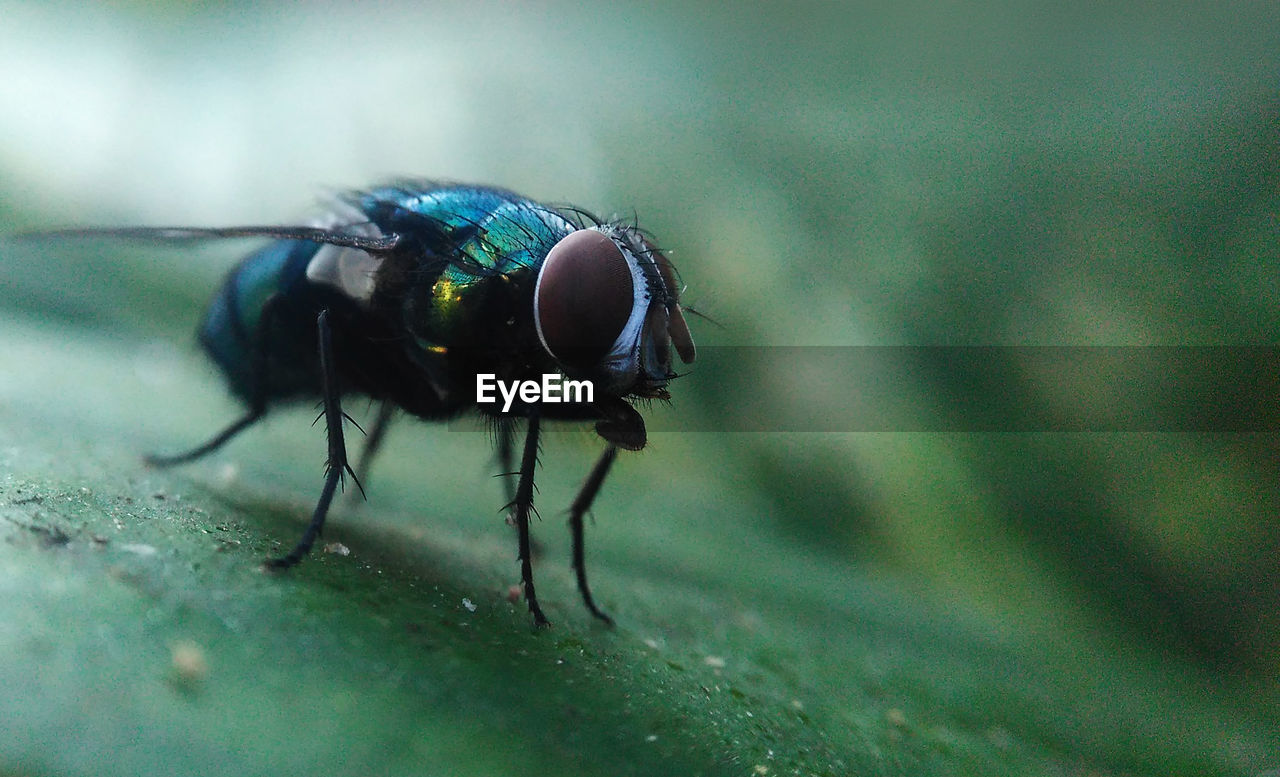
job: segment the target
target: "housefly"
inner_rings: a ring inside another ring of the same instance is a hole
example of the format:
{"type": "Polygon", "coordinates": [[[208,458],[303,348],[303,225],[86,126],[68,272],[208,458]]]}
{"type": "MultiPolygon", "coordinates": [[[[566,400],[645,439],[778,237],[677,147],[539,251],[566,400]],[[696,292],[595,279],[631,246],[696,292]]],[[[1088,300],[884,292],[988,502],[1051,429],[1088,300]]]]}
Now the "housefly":
{"type": "Polygon", "coordinates": [[[307,527],[291,552],[266,563],[284,569],[304,559],[321,533],[336,490],[350,467],[343,430],[343,399],[362,394],[383,404],[364,451],[366,460],[376,449],[394,408],[429,421],[444,421],[472,411],[490,419],[496,426],[500,466],[511,473],[516,432],[524,426],[524,441],[512,503],[524,596],[536,626],[548,623],[537,601],[532,573],[529,526],[541,421],[551,419],[591,422],[606,445],[570,508],[573,562],[583,603],[595,617],[612,622],[592,599],[584,566],[583,520],[620,449],[639,450],[646,444],[645,424],[633,401],[669,398],[673,350],[683,363],[693,362],[696,350],[681,308],[675,270],[650,237],[633,224],[598,219],[581,209],[546,206],[501,188],[414,181],[339,196],[329,212],[311,225],[218,228],[156,227],[68,231],[131,238],[174,240],[262,237],[273,241],[241,261],[215,294],[199,330],[199,340],[245,408],[244,414],[204,443],[182,454],[149,457],[159,467],[192,461],[216,450],[279,405],[298,400],[320,400],[328,447],[324,485],[307,527]],[[557,384],[578,386],[578,401],[556,402],[528,388],[557,384]]]}

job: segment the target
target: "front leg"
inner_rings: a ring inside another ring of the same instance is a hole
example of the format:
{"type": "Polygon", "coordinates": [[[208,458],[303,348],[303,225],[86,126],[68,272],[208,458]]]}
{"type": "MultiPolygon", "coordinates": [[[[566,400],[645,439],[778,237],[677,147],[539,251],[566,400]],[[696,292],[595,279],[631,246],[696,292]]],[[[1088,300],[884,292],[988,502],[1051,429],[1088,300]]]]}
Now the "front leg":
{"type": "Polygon", "coordinates": [[[598,461],[570,507],[570,521],[573,543],[573,566],[576,573],[578,585],[584,604],[593,616],[612,626],[614,621],[595,604],[587,582],[585,566],[584,533],[583,516],[590,508],[616,457],[618,448],[610,443],[598,461]]]}
{"type": "Polygon", "coordinates": [[[545,627],[550,625],[537,602],[532,575],[532,565],[530,547],[529,516],[533,509],[534,477],[538,453],[539,419],[535,409],[529,419],[519,478],[514,503],[519,546],[518,558],[521,564],[521,574],[525,597],[536,627],[545,627]]]}
{"type": "Polygon", "coordinates": [[[326,517],[336,491],[345,472],[355,475],[348,463],[343,432],[343,415],[340,402],[340,393],[334,361],[327,310],[322,310],[317,317],[317,325],[322,383],[323,414],[326,422],[328,449],[325,480],[321,495],[308,526],[293,550],[285,556],[268,560],[267,566],[273,568],[288,568],[298,563],[310,550],[323,529],[326,517]]]}

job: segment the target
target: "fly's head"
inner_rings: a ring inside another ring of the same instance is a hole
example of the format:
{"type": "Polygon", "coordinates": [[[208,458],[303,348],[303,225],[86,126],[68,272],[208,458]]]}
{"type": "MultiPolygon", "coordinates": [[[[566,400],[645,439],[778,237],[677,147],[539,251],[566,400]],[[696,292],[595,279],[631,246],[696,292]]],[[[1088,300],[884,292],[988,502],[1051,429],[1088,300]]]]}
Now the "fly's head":
{"type": "Polygon", "coordinates": [[[677,375],[672,368],[672,350],[684,364],[695,359],[695,347],[680,305],[676,273],[664,255],[638,230],[607,224],[573,231],[550,249],[539,271],[534,292],[534,319],[541,344],[571,378],[591,379],[612,402],[599,403],[606,418],[597,425],[598,433],[623,448],[643,447],[644,429],[638,413],[620,400],[627,397],[668,399],[667,383],[677,375]]]}

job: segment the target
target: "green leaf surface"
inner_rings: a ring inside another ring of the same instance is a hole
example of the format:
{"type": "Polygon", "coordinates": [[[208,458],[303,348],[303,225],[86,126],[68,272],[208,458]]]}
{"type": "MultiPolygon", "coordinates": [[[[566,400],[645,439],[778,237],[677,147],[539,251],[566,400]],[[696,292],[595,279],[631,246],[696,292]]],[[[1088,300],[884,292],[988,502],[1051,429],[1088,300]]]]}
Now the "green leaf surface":
{"type": "MultiPolygon", "coordinates": [[[[717,435],[660,436],[651,452],[624,460],[589,534],[593,580],[619,627],[601,628],[577,605],[556,506],[565,488],[545,488],[538,575],[554,628],[535,632],[522,605],[508,600],[516,575],[513,537],[497,512],[500,490],[485,477],[487,438],[482,434],[403,423],[365,504],[344,503],[324,540],[343,544],[351,553],[320,552],[289,574],[264,573],[259,562],[294,540],[318,486],[320,441],[305,412],[284,414],[270,429],[248,433],[213,460],[166,472],[144,468],[138,453],[190,439],[190,419],[213,422],[211,386],[198,360],[178,353],[160,376],[149,371],[156,344],[9,319],[2,328],[0,531],[0,758],[10,772],[25,774],[696,774],[1237,773],[1264,758],[1268,721],[1233,688],[1213,687],[1111,643],[1004,631],[960,605],[941,608],[895,578],[812,551],[772,532],[758,505],[713,475],[717,435]]],[[[571,433],[548,444],[542,481],[565,477],[562,457],[586,465],[591,448],[571,433]]]]}

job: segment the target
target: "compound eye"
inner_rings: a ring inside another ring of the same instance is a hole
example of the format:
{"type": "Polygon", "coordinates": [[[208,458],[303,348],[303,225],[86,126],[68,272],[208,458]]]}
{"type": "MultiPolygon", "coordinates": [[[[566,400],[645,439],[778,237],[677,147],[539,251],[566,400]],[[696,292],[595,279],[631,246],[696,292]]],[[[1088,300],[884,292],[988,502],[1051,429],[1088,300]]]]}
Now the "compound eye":
{"type": "Polygon", "coordinates": [[[610,350],[630,318],[634,302],[633,280],[630,267],[621,250],[611,239],[598,231],[583,229],[571,233],[556,244],[549,252],[540,271],[534,293],[534,316],[539,337],[545,349],[563,365],[575,368],[589,368],[597,364],[610,350]]]}

